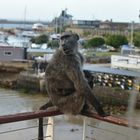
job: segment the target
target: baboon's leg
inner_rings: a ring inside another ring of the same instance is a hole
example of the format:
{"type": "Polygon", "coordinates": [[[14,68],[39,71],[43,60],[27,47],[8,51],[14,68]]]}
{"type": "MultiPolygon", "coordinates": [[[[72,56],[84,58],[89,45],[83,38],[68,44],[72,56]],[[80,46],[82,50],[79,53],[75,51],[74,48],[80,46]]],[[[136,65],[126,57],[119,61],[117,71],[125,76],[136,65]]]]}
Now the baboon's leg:
{"type": "MultiPolygon", "coordinates": [[[[86,100],[86,101],[84,106],[81,112],[81,113],[88,109],[89,109],[89,105],[87,104],[91,104],[95,109],[99,115],[104,117],[108,115],[104,112],[104,111],[100,103],[93,94],[86,94],[86,98],[85,96],[86,100]]],[[[84,74],[85,74],[85,78],[86,78],[91,89],[93,88],[93,76],[90,72],[90,71],[87,70],[83,70],[84,74]]]]}
{"type": "MultiPolygon", "coordinates": [[[[99,115],[103,117],[107,116],[107,115],[104,111],[100,103],[93,94],[86,94],[86,98],[87,102],[89,102],[95,109],[99,115]]],[[[87,106],[86,107],[87,109],[87,106]]],[[[84,111],[84,110],[83,109],[83,111],[84,111]]]]}
{"type": "MultiPolygon", "coordinates": [[[[43,118],[39,118],[39,122],[38,133],[38,140],[43,140],[44,139],[43,136],[44,138],[43,129],[43,118]]],[[[49,100],[46,104],[40,107],[40,110],[45,110],[49,107],[53,106],[52,102],[49,100]]]]}
{"type": "Polygon", "coordinates": [[[38,109],[43,110],[45,110],[49,107],[53,106],[52,102],[49,100],[49,101],[38,109]]]}
{"type": "Polygon", "coordinates": [[[86,78],[91,89],[93,88],[93,76],[90,71],[86,70],[83,70],[85,77],[86,78]]]}

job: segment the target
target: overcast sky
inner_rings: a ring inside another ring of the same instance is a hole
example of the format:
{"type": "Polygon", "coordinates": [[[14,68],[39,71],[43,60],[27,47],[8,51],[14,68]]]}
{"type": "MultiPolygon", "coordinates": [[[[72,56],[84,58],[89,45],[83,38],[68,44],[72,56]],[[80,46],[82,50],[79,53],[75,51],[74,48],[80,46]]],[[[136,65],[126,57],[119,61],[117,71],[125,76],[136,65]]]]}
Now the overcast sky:
{"type": "Polygon", "coordinates": [[[139,16],[140,4],[140,0],[0,0],[0,19],[14,19],[23,20],[26,16],[26,20],[33,20],[31,19],[38,20],[45,20],[49,21],[53,19],[55,16],[59,16],[62,10],[66,8],[67,8],[67,12],[73,16],[73,19],[86,19],[91,20],[95,19],[102,20],[108,20],[112,19],[114,21],[129,22],[133,21],[138,22],[140,22],[139,16]]]}

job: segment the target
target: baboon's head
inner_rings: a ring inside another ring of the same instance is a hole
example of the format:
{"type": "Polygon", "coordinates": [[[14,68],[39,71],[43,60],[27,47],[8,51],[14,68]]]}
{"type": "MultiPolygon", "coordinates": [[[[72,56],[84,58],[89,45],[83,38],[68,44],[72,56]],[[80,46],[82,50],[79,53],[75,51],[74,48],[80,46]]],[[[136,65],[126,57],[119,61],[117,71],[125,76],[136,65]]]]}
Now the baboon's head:
{"type": "Polygon", "coordinates": [[[77,41],[79,40],[79,36],[77,34],[69,32],[65,32],[64,35],[63,33],[60,39],[60,45],[59,49],[66,55],[71,55],[78,51],[78,45],[77,41]]]}

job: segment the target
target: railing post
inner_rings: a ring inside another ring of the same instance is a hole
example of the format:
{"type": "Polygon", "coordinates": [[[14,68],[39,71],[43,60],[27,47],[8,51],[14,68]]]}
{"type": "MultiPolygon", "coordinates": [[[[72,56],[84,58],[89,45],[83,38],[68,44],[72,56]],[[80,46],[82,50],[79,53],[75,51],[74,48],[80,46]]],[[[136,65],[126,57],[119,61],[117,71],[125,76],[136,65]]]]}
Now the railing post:
{"type": "Polygon", "coordinates": [[[83,125],[83,140],[87,139],[86,138],[86,132],[87,128],[86,130],[87,124],[86,117],[84,117],[84,118],[83,122],[84,120],[83,125]]]}
{"type": "Polygon", "coordinates": [[[38,135],[38,140],[43,140],[44,135],[43,132],[43,118],[39,118],[39,122],[38,135]]]}
{"type": "Polygon", "coordinates": [[[46,139],[44,140],[54,140],[54,117],[49,117],[48,119],[48,123],[46,131],[46,137],[45,135],[46,139]]]}

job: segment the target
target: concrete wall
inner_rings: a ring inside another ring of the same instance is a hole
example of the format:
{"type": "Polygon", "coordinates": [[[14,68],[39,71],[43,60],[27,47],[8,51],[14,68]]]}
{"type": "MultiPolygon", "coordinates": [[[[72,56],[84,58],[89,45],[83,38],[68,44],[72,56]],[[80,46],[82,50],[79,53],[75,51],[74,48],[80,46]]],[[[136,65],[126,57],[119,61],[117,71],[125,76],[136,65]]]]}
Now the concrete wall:
{"type": "Polygon", "coordinates": [[[44,92],[46,91],[45,84],[44,76],[38,74],[37,76],[35,73],[33,74],[29,72],[25,71],[26,72],[21,72],[18,77],[17,82],[17,86],[20,90],[20,88],[22,89],[26,89],[28,91],[40,92],[44,92]]]}

